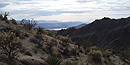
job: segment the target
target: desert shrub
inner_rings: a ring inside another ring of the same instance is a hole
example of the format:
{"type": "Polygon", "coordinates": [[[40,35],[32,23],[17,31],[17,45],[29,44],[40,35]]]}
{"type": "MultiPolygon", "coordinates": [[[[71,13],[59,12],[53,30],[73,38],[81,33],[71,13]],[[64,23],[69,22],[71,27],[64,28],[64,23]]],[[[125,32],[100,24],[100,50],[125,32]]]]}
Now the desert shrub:
{"type": "Polygon", "coordinates": [[[89,47],[91,47],[93,44],[92,43],[85,40],[84,39],[81,43],[81,44],[84,48],[89,47]]]}
{"type": "Polygon", "coordinates": [[[18,23],[24,26],[30,30],[35,27],[35,25],[38,23],[33,19],[29,20],[25,19],[21,19],[23,20],[19,22],[21,23],[18,23]]]}
{"type": "Polygon", "coordinates": [[[74,48],[71,50],[71,54],[76,56],[78,54],[77,51],[79,49],[74,48]]]}
{"type": "Polygon", "coordinates": [[[29,35],[18,28],[17,28],[14,26],[9,26],[2,29],[2,30],[6,32],[10,32],[8,31],[15,33],[15,36],[21,38],[19,39],[24,39],[25,37],[29,37],[29,35]]]}
{"type": "Polygon", "coordinates": [[[8,55],[6,56],[11,60],[17,57],[17,53],[19,52],[21,45],[19,41],[19,37],[17,37],[16,38],[15,33],[8,31],[10,32],[2,32],[2,34],[0,36],[0,47],[2,51],[2,54],[8,55]]]}
{"type": "Polygon", "coordinates": [[[15,30],[11,30],[16,33],[15,35],[21,39],[26,39],[24,38],[30,36],[24,32],[20,31],[22,30],[17,29],[15,30]]]}
{"type": "Polygon", "coordinates": [[[42,48],[43,44],[43,40],[44,40],[42,36],[38,34],[37,35],[36,34],[34,38],[30,38],[30,42],[31,42],[36,44],[36,48],[42,48]]]}
{"type": "Polygon", "coordinates": [[[89,59],[89,60],[94,62],[97,63],[101,63],[102,62],[101,57],[103,57],[102,53],[100,52],[102,51],[96,50],[92,50],[88,53],[89,59]]]}
{"type": "Polygon", "coordinates": [[[68,42],[72,43],[72,40],[68,37],[66,37],[58,35],[57,38],[61,40],[62,41],[67,43],[68,42]]]}
{"type": "Polygon", "coordinates": [[[0,56],[0,62],[4,62],[7,63],[8,59],[8,57],[6,55],[2,54],[0,56]]]}
{"type": "Polygon", "coordinates": [[[11,24],[15,24],[16,26],[17,23],[15,19],[9,20],[13,23],[11,24]]]}
{"type": "Polygon", "coordinates": [[[11,27],[7,27],[2,29],[3,31],[7,32],[11,31],[15,29],[15,27],[9,26],[11,27]]]}
{"type": "Polygon", "coordinates": [[[42,36],[38,34],[36,34],[35,37],[36,38],[40,40],[44,40],[42,36]]]}
{"type": "Polygon", "coordinates": [[[30,38],[30,42],[37,44],[41,42],[37,39],[35,38],[34,38],[30,38]]]}
{"type": "Polygon", "coordinates": [[[48,65],[60,65],[62,61],[62,59],[56,55],[52,55],[50,56],[46,59],[45,60],[47,64],[48,65]]]}
{"type": "Polygon", "coordinates": [[[120,53],[122,57],[126,58],[130,58],[130,51],[123,51],[120,53]]]}
{"type": "Polygon", "coordinates": [[[112,50],[108,49],[104,51],[102,52],[104,53],[102,53],[104,57],[110,58],[108,57],[112,55],[112,50]]]}
{"type": "MultiPolygon", "coordinates": [[[[3,65],[21,65],[23,64],[18,60],[16,59],[9,60],[11,59],[7,59],[9,58],[5,55],[0,55],[0,62],[2,62],[3,62],[3,65]]],[[[1,65],[2,65],[1,63],[0,64],[1,65]]]]}
{"type": "Polygon", "coordinates": [[[43,29],[45,28],[39,26],[35,28],[37,30],[37,34],[41,34],[40,35],[44,33],[43,29]]]}
{"type": "Polygon", "coordinates": [[[78,65],[78,63],[77,62],[73,62],[67,61],[63,64],[66,65],[78,65]]]}
{"type": "Polygon", "coordinates": [[[50,32],[48,32],[47,35],[52,37],[56,37],[54,36],[56,35],[50,32]]]}

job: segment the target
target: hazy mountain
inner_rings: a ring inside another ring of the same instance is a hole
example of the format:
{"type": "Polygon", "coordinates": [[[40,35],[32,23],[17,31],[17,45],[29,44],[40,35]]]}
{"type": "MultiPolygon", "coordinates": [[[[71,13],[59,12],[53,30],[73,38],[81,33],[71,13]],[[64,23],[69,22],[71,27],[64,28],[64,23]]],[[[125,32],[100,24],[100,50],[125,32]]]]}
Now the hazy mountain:
{"type": "Polygon", "coordinates": [[[83,27],[78,29],[74,28],[70,28],[65,30],[60,30],[58,33],[58,34],[66,36],[67,35],[69,35],[73,41],[79,42],[78,43],[79,45],[81,41],[85,40],[91,42],[95,45],[102,48],[108,48],[112,49],[116,50],[115,49],[120,51],[121,50],[129,50],[130,48],[130,43],[129,45],[130,41],[130,17],[126,18],[116,19],[112,19],[104,17],[103,19],[96,20],[93,22],[83,27]]]}
{"type": "Polygon", "coordinates": [[[63,22],[53,21],[55,22],[51,21],[46,21],[38,23],[40,22],[38,20],[37,26],[40,26],[45,28],[46,29],[54,29],[63,28],[67,28],[81,24],[83,23],[81,22],[63,22]]]}
{"type": "Polygon", "coordinates": [[[37,20],[38,23],[57,23],[61,21],[51,20],[48,21],[44,20],[37,20]]]}

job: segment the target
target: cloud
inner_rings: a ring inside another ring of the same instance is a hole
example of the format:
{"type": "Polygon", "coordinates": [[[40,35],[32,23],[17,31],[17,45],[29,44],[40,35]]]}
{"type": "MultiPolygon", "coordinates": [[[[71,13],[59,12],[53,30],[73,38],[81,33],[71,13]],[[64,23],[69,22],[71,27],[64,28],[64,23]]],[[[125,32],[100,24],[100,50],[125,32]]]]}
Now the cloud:
{"type": "Polygon", "coordinates": [[[8,3],[2,3],[1,1],[0,5],[0,9],[1,8],[5,7],[9,5],[8,3]]]}
{"type": "Polygon", "coordinates": [[[94,19],[106,16],[115,17],[120,17],[119,15],[125,16],[129,16],[130,6],[130,0],[1,0],[0,3],[0,10],[1,12],[5,12],[6,11],[11,13],[9,14],[13,16],[17,19],[26,18],[34,18],[47,20],[47,19],[51,20],[51,19],[63,21],[75,21],[73,20],[82,21],[90,21],[94,19]]]}
{"type": "Polygon", "coordinates": [[[37,13],[36,15],[49,16],[55,15],[59,15],[65,13],[75,13],[73,14],[78,13],[84,13],[86,11],[38,11],[42,13],[37,13]]]}
{"type": "Polygon", "coordinates": [[[80,3],[84,3],[97,1],[99,0],[77,0],[76,2],[80,3]]]}

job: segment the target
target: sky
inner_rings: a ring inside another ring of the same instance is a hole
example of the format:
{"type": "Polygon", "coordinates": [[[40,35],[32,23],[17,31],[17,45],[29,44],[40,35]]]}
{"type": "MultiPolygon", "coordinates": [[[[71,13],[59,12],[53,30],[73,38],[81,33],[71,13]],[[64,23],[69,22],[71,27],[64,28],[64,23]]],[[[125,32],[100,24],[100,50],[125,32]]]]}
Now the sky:
{"type": "Polygon", "coordinates": [[[0,11],[1,13],[8,12],[10,13],[10,18],[13,18],[17,20],[26,19],[24,18],[29,19],[34,18],[36,20],[55,20],[63,22],[76,21],[87,22],[91,22],[95,20],[96,19],[100,19],[104,17],[117,18],[125,18],[130,16],[130,0],[0,0],[0,11]]]}

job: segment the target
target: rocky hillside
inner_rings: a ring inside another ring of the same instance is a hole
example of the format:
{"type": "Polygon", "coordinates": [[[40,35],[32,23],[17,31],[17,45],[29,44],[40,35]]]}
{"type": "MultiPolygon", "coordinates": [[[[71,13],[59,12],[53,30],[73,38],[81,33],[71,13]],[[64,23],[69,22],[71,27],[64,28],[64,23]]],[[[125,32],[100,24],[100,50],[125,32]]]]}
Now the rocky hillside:
{"type": "MultiPolygon", "coordinates": [[[[14,20],[9,20],[6,18],[2,16],[0,18],[0,56],[0,65],[124,65],[122,64],[127,65],[129,64],[129,59],[123,59],[118,55],[114,54],[112,50],[106,49],[108,50],[104,50],[98,47],[94,46],[87,46],[89,47],[79,46],[74,43],[76,42],[72,42],[70,38],[61,36],[59,35],[57,36],[46,30],[43,30],[43,28],[34,28],[36,29],[28,28],[29,26],[30,28],[30,24],[26,26],[24,25],[19,24],[13,19],[14,20]]],[[[22,21],[29,22],[31,21],[25,20],[22,21]]],[[[76,30],[78,29],[74,29],[73,32],[76,30]]],[[[72,33],[71,35],[73,35],[72,33]]],[[[86,44],[88,44],[87,42],[86,44]]]]}
{"type": "Polygon", "coordinates": [[[130,48],[130,43],[129,45],[130,41],[130,17],[126,18],[117,19],[113,19],[107,18],[105,16],[105,18],[97,20],[96,20],[93,22],[79,29],[71,28],[64,30],[60,30],[58,33],[58,34],[66,36],[69,35],[69,38],[70,36],[72,40],[78,42],[80,44],[81,41],[85,40],[90,42],[99,47],[104,48],[110,48],[118,50],[129,50],[130,48]]]}

